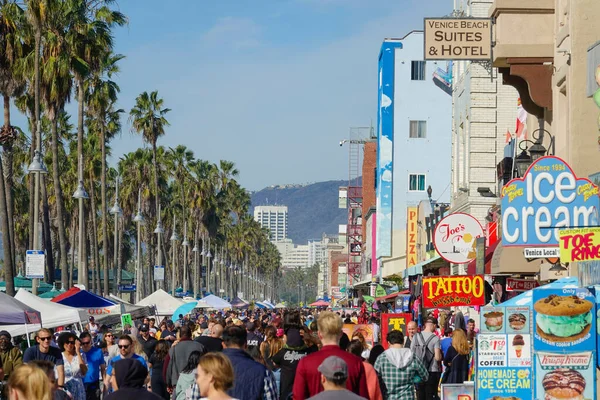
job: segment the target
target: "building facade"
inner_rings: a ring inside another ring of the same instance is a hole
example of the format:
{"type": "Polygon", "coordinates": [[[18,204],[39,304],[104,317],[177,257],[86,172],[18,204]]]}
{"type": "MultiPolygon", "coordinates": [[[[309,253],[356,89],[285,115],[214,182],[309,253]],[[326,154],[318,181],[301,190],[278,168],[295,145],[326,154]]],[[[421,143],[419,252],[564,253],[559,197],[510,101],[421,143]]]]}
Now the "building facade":
{"type": "Polygon", "coordinates": [[[423,31],[413,31],[401,39],[385,39],[381,49],[379,59],[379,109],[377,122],[378,142],[377,156],[376,251],[380,266],[380,274],[382,278],[393,276],[400,277],[407,266],[406,249],[407,207],[416,207],[420,201],[428,198],[427,190],[430,185],[433,189],[435,201],[450,202],[451,153],[447,150],[451,147],[452,101],[448,93],[437,86],[432,77],[446,62],[423,61],[423,31]]]}
{"type": "Polygon", "coordinates": [[[288,210],[287,206],[256,206],[254,209],[254,220],[258,222],[263,228],[268,228],[270,232],[270,237],[272,242],[277,242],[285,240],[287,238],[288,230],[288,210]]]}
{"type": "MultiPolygon", "coordinates": [[[[507,140],[507,133],[515,135],[518,103],[518,93],[513,87],[502,84],[502,76],[496,69],[484,64],[467,61],[454,61],[452,68],[452,98],[453,102],[452,141],[451,212],[461,212],[473,215],[485,228],[487,215],[496,204],[500,195],[498,191],[497,166],[504,158],[504,151],[507,140]]],[[[466,17],[487,18],[493,0],[455,0],[455,10],[466,17]]],[[[454,266],[453,273],[466,273],[466,265],[454,266]]]]}

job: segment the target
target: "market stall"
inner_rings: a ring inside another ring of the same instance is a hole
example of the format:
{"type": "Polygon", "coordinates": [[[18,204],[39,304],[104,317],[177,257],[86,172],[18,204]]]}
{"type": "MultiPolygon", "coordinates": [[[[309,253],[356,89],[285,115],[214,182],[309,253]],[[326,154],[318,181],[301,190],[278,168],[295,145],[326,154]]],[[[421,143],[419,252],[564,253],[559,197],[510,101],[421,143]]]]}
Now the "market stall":
{"type": "Polygon", "coordinates": [[[249,307],[249,303],[239,297],[235,297],[231,302],[231,304],[233,308],[242,309],[246,309],[249,307]]]}
{"type": "Polygon", "coordinates": [[[97,322],[106,321],[107,318],[111,316],[121,316],[121,305],[86,290],[73,287],[64,293],[50,300],[52,302],[80,309],[86,312],[88,317],[93,316],[97,322]]]}
{"type": "Polygon", "coordinates": [[[175,298],[163,290],[159,289],[135,304],[141,306],[154,306],[156,309],[156,315],[161,316],[172,316],[176,309],[185,303],[183,301],[175,298]]]}
{"type": "Polygon", "coordinates": [[[205,308],[222,309],[232,308],[232,305],[228,302],[216,296],[211,294],[199,300],[199,302],[201,302],[209,306],[205,308]]]}

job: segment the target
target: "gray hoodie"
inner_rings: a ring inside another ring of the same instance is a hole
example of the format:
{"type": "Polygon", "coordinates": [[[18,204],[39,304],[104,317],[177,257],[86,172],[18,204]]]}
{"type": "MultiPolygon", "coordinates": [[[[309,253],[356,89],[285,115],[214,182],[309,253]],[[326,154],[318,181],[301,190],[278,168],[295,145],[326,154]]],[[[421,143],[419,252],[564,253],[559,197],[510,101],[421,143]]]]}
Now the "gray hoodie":
{"type": "Polygon", "coordinates": [[[387,358],[396,368],[400,369],[404,369],[412,363],[413,359],[413,355],[411,350],[406,348],[390,348],[383,353],[387,358]]]}

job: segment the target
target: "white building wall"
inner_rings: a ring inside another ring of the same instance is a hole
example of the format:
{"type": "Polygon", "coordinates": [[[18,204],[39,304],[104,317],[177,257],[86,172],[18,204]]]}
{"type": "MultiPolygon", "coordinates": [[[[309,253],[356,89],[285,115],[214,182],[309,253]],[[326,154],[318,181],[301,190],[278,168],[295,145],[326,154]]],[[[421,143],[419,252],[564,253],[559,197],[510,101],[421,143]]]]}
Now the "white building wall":
{"type": "Polygon", "coordinates": [[[258,222],[263,227],[268,228],[271,234],[270,238],[272,242],[276,242],[284,240],[287,238],[288,230],[288,210],[287,206],[256,206],[254,209],[254,220],[258,222]]]}
{"type": "MultiPolygon", "coordinates": [[[[464,61],[454,62],[453,74],[452,157],[451,212],[463,212],[473,215],[485,227],[488,210],[497,203],[498,198],[487,198],[480,195],[477,190],[481,187],[486,187],[498,195],[497,188],[496,166],[503,159],[507,130],[514,134],[516,125],[518,93],[512,86],[503,85],[495,68],[492,81],[489,71],[481,64],[464,61]]],[[[464,11],[467,15],[475,17],[486,17],[493,0],[455,0],[455,9],[464,11]]],[[[464,265],[453,269],[453,273],[466,273],[464,265]]]]}

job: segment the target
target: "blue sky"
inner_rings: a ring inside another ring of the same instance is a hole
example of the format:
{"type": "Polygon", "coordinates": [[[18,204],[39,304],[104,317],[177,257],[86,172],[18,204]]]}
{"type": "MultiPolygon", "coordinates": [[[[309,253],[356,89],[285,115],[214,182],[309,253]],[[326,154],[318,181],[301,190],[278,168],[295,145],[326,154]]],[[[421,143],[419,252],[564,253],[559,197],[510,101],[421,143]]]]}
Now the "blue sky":
{"type": "MultiPolygon", "coordinates": [[[[119,107],[129,111],[137,94],[157,89],[172,112],[166,116],[171,123],[159,144],[173,147],[181,143],[192,149],[197,157],[215,162],[221,159],[233,160],[240,171],[240,183],[252,191],[272,184],[301,183],[347,178],[348,151],[339,147],[339,141],[348,137],[350,126],[366,126],[375,121],[377,104],[377,56],[384,37],[402,37],[412,29],[422,29],[423,17],[445,16],[453,8],[450,0],[121,0],[118,7],[129,17],[129,25],[116,31],[116,51],[125,55],[117,81],[121,88],[119,107]]],[[[124,121],[123,133],[111,143],[113,154],[112,163],[123,154],[142,145],[141,137],[131,134],[128,122],[124,121]]]]}

